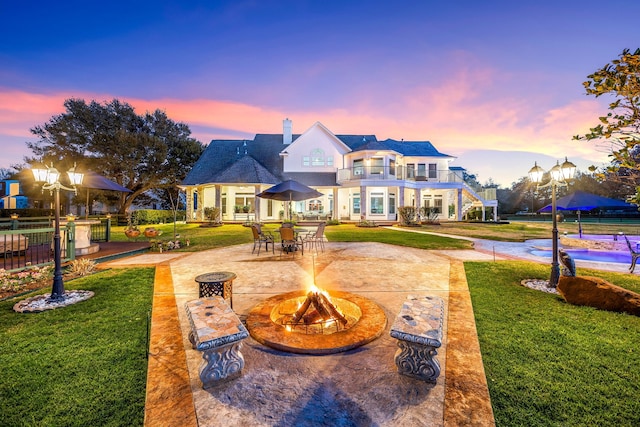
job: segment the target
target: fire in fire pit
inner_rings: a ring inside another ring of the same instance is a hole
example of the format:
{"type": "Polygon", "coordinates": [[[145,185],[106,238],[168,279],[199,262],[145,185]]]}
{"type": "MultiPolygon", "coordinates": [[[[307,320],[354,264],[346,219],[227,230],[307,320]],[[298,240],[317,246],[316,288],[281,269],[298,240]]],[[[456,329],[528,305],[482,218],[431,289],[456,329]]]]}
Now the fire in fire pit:
{"type": "Polygon", "coordinates": [[[329,354],[349,350],[371,342],[382,334],[386,326],[386,317],[383,310],[371,300],[358,295],[340,291],[321,291],[313,287],[310,291],[296,291],[271,297],[254,307],[249,313],[246,323],[251,336],[259,342],[276,349],[295,353],[312,354],[329,354]]]}
{"type": "Polygon", "coordinates": [[[362,314],[358,306],[347,300],[331,298],[328,293],[313,286],[306,296],[286,300],[276,306],[271,314],[271,318],[274,323],[285,326],[287,331],[311,334],[329,334],[341,331],[349,328],[358,322],[362,314]]]}

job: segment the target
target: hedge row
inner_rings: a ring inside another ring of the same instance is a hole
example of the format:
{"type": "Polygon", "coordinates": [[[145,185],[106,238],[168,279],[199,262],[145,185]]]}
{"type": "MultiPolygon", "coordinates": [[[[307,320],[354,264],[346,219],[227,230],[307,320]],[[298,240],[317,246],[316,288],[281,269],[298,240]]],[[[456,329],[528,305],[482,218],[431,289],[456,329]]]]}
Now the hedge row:
{"type": "MultiPolygon", "coordinates": [[[[161,210],[145,209],[141,209],[133,212],[133,218],[137,223],[139,225],[149,224],[153,224],[170,223],[174,221],[174,214],[172,210],[161,210]]],[[[176,221],[186,221],[186,211],[177,211],[176,221]]]]}

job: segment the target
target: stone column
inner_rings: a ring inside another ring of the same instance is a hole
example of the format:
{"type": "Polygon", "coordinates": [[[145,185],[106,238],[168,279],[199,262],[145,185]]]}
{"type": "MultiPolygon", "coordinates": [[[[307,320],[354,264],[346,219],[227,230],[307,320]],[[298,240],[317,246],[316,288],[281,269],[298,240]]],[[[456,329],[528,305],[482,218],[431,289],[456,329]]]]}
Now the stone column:
{"type": "Polygon", "coordinates": [[[363,219],[367,217],[367,207],[366,186],[361,186],[360,189],[360,215],[361,219],[363,219]]]}
{"type": "Polygon", "coordinates": [[[186,221],[190,223],[193,219],[193,188],[189,187],[186,191],[186,221]]]}
{"type": "Polygon", "coordinates": [[[258,197],[257,196],[261,191],[260,189],[260,185],[255,185],[254,188],[254,193],[256,196],[254,200],[254,204],[255,222],[260,222],[261,217],[260,212],[260,207],[262,199],[258,197]]]}

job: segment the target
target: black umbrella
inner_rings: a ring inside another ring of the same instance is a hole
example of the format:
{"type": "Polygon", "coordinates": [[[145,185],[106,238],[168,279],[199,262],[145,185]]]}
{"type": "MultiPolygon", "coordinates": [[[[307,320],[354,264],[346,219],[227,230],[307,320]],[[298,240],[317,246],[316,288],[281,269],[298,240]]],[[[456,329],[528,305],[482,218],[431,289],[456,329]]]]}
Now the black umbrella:
{"type": "Polygon", "coordinates": [[[314,189],[307,186],[294,180],[289,179],[278,184],[258,194],[257,196],[263,198],[281,201],[300,201],[322,196],[323,194],[314,189]]]}
{"type": "Polygon", "coordinates": [[[125,192],[132,192],[129,189],[101,175],[91,171],[87,171],[84,175],[83,180],[81,186],[90,189],[108,190],[112,191],[125,192]]]}
{"type": "Polygon", "coordinates": [[[81,186],[87,189],[86,204],[85,218],[88,218],[89,208],[89,197],[90,189],[100,190],[104,190],[120,192],[133,192],[125,187],[101,175],[91,171],[87,171],[84,175],[83,180],[81,186]]]}
{"type": "MultiPolygon", "coordinates": [[[[580,217],[580,211],[584,210],[587,211],[597,208],[620,209],[627,209],[636,208],[636,206],[618,199],[609,198],[578,190],[571,194],[558,199],[557,198],[556,205],[557,210],[573,210],[577,211],[580,237],[582,237],[582,231],[580,217]]],[[[550,204],[537,211],[540,212],[552,212],[552,205],[550,204]]]]}

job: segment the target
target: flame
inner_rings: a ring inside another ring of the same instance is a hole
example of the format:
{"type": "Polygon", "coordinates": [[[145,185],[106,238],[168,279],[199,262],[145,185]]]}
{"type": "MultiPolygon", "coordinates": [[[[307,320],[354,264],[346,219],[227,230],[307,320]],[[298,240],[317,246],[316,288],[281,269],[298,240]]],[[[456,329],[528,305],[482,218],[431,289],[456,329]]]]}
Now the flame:
{"type": "Polygon", "coordinates": [[[289,325],[285,325],[285,329],[287,332],[291,332],[292,330],[291,326],[289,325]]]}

